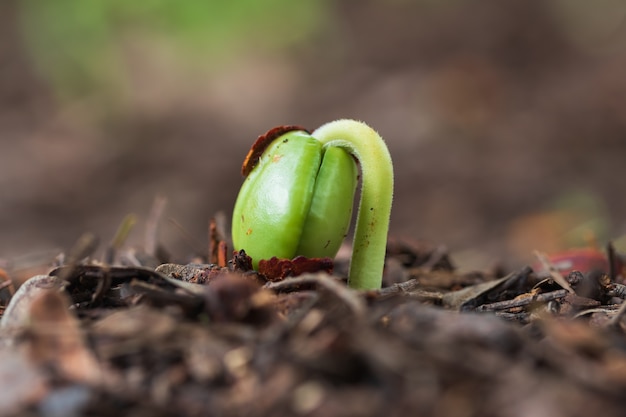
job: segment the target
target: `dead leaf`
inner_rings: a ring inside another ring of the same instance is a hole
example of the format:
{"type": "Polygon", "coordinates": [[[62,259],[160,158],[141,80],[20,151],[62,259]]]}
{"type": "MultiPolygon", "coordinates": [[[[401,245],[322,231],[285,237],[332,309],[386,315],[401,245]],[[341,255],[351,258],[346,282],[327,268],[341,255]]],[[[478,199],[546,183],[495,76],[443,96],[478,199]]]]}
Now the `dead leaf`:
{"type": "Polygon", "coordinates": [[[309,258],[302,256],[298,256],[292,260],[286,259],[281,259],[274,257],[268,260],[260,260],[259,265],[259,273],[266,277],[268,280],[273,282],[282,280],[288,277],[293,277],[307,273],[325,272],[332,275],[333,269],[333,262],[331,258],[309,258]]]}

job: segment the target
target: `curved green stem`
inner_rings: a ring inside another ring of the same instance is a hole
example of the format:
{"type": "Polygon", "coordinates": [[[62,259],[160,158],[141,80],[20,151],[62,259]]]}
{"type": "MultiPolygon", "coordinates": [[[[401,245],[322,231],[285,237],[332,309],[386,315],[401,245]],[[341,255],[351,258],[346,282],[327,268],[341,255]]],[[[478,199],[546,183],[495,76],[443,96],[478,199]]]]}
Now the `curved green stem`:
{"type": "Polygon", "coordinates": [[[381,287],[393,192],[393,166],[389,152],[381,136],[366,124],[355,120],[343,119],[325,124],[313,132],[312,136],[326,146],[335,146],[344,148],[358,160],[361,166],[362,182],[360,199],[353,242],[353,250],[350,267],[349,284],[352,288],[363,289],[373,289],[381,287]]]}

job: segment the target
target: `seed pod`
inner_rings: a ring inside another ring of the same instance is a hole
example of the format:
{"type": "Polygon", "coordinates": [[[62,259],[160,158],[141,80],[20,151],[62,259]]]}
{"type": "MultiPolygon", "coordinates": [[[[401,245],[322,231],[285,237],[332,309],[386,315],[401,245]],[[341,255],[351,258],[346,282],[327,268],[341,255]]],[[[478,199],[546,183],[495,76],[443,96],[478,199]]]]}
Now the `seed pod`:
{"type": "Polygon", "coordinates": [[[297,255],[309,257],[335,257],[349,226],[357,180],[357,162],[361,172],[361,190],[356,219],[348,283],[350,287],[357,289],[375,289],[381,287],[393,193],[393,165],[390,154],[382,137],[365,123],[347,118],[325,123],[311,134],[296,126],[282,126],[271,130],[258,138],[245,159],[241,172],[247,177],[241,189],[234,209],[232,231],[235,249],[244,249],[253,259],[253,265],[257,268],[260,259],[291,258],[297,255]]]}
{"type": "Polygon", "coordinates": [[[232,236],[235,249],[244,249],[252,259],[254,267],[258,267],[259,260],[274,257],[290,259],[298,255],[310,257],[334,257],[345,237],[350,223],[358,173],[356,162],[344,149],[336,147],[323,147],[321,143],[304,130],[290,130],[292,126],[271,131],[254,144],[242,170],[247,176],[240,190],[233,213],[232,236]],[[259,161],[249,160],[255,156],[259,161]]]}

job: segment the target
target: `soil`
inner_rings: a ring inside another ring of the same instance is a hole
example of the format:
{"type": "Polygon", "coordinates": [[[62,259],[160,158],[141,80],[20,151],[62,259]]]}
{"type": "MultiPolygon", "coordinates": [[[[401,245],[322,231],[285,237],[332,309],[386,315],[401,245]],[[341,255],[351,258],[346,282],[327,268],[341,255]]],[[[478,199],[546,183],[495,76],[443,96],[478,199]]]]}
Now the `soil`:
{"type": "MultiPolygon", "coordinates": [[[[528,267],[508,273],[460,273],[454,269],[452,257],[442,248],[419,242],[390,240],[382,290],[354,291],[340,278],[346,274],[347,260],[337,259],[334,276],[324,272],[287,276],[264,276],[252,270],[249,258],[240,251],[223,268],[215,264],[164,264],[151,253],[108,250],[117,267],[72,260],[96,248],[88,238],[78,243],[76,252],[65,257],[66,264],[26,282],[4,311],[0,336],[0,381],[0,414],[4,416],[191,416],[210,415],[233,416],[393,416],[408,415],[441,416],[620,416],[626,384],[626,336],[623,318],[626,293],[621,270],[559,271],[546,259],[535,269],[528,267]],[[120,266],[133,260],[134,266],[120,266]]],[[[565,255],[580,266],[592,265],[598,251],[565,255]]],[[[616,253],[609,251],[609,259],[615,260],[616,253]]]]}

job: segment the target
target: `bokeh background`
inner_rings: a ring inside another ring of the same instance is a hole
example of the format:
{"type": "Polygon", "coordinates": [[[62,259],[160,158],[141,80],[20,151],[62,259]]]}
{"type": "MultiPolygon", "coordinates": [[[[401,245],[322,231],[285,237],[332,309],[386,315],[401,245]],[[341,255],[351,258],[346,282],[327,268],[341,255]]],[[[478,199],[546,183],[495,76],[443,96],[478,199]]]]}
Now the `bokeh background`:
{"type": "Polygon", "coordinates": [[[125,215],[134,212],[140,219],[129,241],[141,243],[144,223],[156,196],[167,197],[166,219],[160,231],[160,239],[171,252],[181,257],[206,244],[208,219],[220,210],[230,214],[240,183],[240,164],[254,138],[277,124],[300,124],[312,129],[330,120],[347,117],[365,120],[385,137],[395,162],[396,186],[390,234],[448,245],[462,265],[480,268],[498,260],[513,264],[532,261],[532,249],[550,251],[614,239],[621,245],[626,226],[626,4],[620,0],[298,0],[232,1],[110,0],[0,1],[0,259],[8,260],[48,248],[68,248],[83,232],[91,231],[108,241],[125,215]]]}

